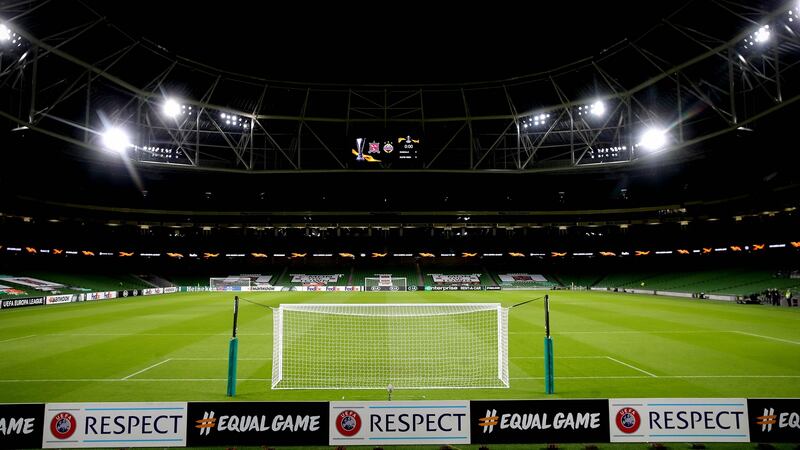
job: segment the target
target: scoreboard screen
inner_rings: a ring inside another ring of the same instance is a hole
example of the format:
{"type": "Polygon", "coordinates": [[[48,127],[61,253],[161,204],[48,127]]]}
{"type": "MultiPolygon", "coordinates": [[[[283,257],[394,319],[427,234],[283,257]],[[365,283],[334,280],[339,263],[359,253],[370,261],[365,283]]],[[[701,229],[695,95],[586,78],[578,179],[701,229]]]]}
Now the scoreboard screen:
{"type": "Polygon", "coordinates": [[[422,137],[418,134],[385,134],[359,135],[351,139],[350,148],[351,167],[362,168],[416,168],[422,166],[422,137]]]}

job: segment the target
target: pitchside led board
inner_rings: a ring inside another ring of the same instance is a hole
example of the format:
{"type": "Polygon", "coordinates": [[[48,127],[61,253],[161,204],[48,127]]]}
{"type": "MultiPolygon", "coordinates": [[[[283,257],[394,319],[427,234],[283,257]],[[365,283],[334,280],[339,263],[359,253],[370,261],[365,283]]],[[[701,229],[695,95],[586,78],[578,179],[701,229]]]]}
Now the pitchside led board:
{"type": "Polygon", "coordinates": [[[49,403],[45,406],[44,417],[44,432],[41,441],[41,448],[143,447],[186,447],[187,413],[187,402],[168,403],[49,403]]]}
{"type": "Polygon", "coordinates": [[[42,444],[43,420],[45,404],[6,404],[0,406],[0,449],[12,449],[41,448],[42,444]]]}
{"type": "Polygon", "coordinates": [[[371,445],[470,444],[470,401],[443,401],[350,402],[330,402],[329,446],[371,445]]]}
{"type": "Polygon", "coordinates": [[[747,399],[748,404],[750,435],[751,442],[779,442],[796,443],[800,442],[800,399],[747,399]]]}
{"type": "Polygon", "coordinates": [[[691,399],[671,398],[659,399],[609,399],[609,422],[611,442],[750,442],[750,427],[748,417],[748,401],[741,398],[697,398],[691,399]]]}
{"type": "Polygon", "coordinates": [[[325,446],[328,442],[328,423],[329,407],[328,402],[190,402],[188,410],[187,446],[259,445],[308,445],[325,446]]]}
{"type": "Polygon", "coordinates": [[[489,444],[534,443],[538,442],[557,443],[594,443],[609,442],[608,411],[608,400],[579,399],[581,400],[531,400],[527,401],[505,400],[491,400],[471,401],[472,443],[489,444]]]}
{"type": "Polygon", "coordinates": [[[420,133],[409,130],[403,130],[396,132],[386,131],[351,135],[348,139],[348,167],[368,169],[410,169],[422,167],[422,160],[423,139],[420,133]]]}

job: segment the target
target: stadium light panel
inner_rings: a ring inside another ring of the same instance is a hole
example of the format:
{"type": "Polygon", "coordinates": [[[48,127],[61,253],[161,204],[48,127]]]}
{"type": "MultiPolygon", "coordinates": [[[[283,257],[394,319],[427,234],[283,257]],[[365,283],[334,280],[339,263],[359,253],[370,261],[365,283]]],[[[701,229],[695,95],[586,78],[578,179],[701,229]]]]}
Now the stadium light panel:
{"type": "Polygon", "coordinates": [[[757,30],[754,36],[755,43],[764,43],[770,39],[770,34],[769,25],[764,25],[757,30]]]}
{"type": "Polygon", "coordinates": [[[114,127],[105,131],[102,136],[102,142],[104,147],[108,149],[122,154],[126,149],[132,145],[128,135],[124,130],[114,127]]]}
{"type": "Polygon", "coordinates": [[[9,28],[4,24],[0,24],[0,42],[6,42],[11,40],[12,36],[12,34],[9,28]]]}
{"type": "Polygon", "coordinates": [[[163,112],[167,117],[174,118],[181,114],[182,110],[181,106],[176,100],[172,98],[168,98],[163,105],[163,112]]]}
{"type": "Polygon", "coordinates": [[[647,150],[657,150],[665,146],[667,142],[666,131],[662,129],[656,128],[650,128],[644,132],[638,145],[647,150]]]}
{"type": "Polygon", "coordinates": [[[590,110],[593,115],[599,117],[604,115],[606,110],[604,103],[601,101],[597,101],[591,105],[591,109],[590,110]]]}

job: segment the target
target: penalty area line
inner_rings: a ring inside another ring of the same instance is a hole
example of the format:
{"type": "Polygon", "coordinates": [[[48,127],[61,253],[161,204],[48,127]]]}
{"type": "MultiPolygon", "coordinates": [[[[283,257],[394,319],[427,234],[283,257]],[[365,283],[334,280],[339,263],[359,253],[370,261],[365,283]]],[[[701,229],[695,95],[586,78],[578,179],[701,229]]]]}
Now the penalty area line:
{"type": "MultiPolygon", "coordinates": [[[[603,359],[608,358],[605,356],[558,356],[557,359],[603,359]]],[[[512,356],[514,357],[509,357],[509,359],[543,359],[543,356],[512,356]]]]}
{"type": "MultiPolygon", "coordinates": [[[[179,361],[228,361],[228,358],[222,358],[200,357],[175,357],[170,360],[179,361]]],[[[271,361],[273,358],[237,358],[238,361],[271,361]]]]}
{"type": "Polygon", "coordinates": [[[24,336],[6,339],[4,340],[0,340],[0,343],[8,342],[34,337],[37,335],[27,335],[29,336],[24,336]]]}
{"type": "MultiPolygon", "coordinates": [[[[714,379],[731,378],[754,379],[800,379],[800,375],[663,375],[655,378],[664,379],[714,379]]],[[[555,378],[564,380],[617,379],[650,379],[654,377],[640,375],[635,375],[631,376],[558,376],[555,378]]],[[[545,377],[510,377],[510,380],[543,380],[545,377]]]]}
{"type": "MultiPolygon", "coordinates": [[[[0,383],[49,383],[72,382],[185,382],[222,382],[228,380],[225,378],[160,378],[156,379],[139,378],[126,380],[120,379],[5,379],[7,380],[0,379],[0,383]]],[[[731,378],[752,379],[800,379],[800,375],[663,375],[658,377],[658,379],[714,379],[731,378]]],[[[560,376],[556,379],[567,380],[616,379],[652,379],[653,377],[642,375],[635,375],[631,376],[560,376]]],[[[545,377],[510,377],[511,380],[543,380],[545,377]]],[[[271,378],[239,378],[238,381],[271,381],[271,378]]],[[[420,388],[407,388],[410,389],[422,389],[420,388]]]]}
{"type": "Polygon", "coordinates": [[[658,378],[658,376],[642,369],[614,358],[610,356],[606,356],[608,359],[617,363],[625,366],[645,374],[651,376],[649,377],[658,378]]]}
{"type": "Polygon", "coordinates": [[[173,360],[170,358],[167,359],[152,365],[134,373],[127,376],[121,379],[120,380],[120,381],[124,381],[129,379],[132,377],[163,364],[173,360]]]}
{"type": "MultiPolygon", "coordinates": [[[[206,382],[227,381],[227,378],[174,378],[164,379],[160,378],[156,379],[141,378],[133,379],[115,379],[110,379],[14,379],[0,380],[0,383],[50,383],[73,382],[206,382]]],[[[238,381],[271,381],[271,378],[238,378],[238,381]]]]}
{"type": "Polygon", "coordinates": [[[800,342],[779,338],[768,336],[751,333],[739,331],[730,331],[733,333],[764,339],[782,342],[796,345],[800,345],[800,342]]]}

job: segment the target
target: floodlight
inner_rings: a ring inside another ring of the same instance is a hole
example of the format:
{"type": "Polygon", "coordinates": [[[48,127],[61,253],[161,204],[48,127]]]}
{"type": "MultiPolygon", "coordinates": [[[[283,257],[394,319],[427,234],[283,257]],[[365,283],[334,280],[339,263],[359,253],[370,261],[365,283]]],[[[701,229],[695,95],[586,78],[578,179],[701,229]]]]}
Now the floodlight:
{"type": "Polygon", "coordinates": [[[167,117],[174,118],[181,114],[181,106],[176,100],[172,98],[168,98],[163,105],[163,112],[167,117]]]}
{"type": "Polygon", "coordinates": [[[601,101],[597,101],[591,105],[591,113],[596,116],[603,116],[606,110],[604,103],[601,101]]]}
{"type": "Polygon", "coordinates": [[[763,43],[769,40],[770,34],[769,25],[764,25],[757,30],[754,36],[755,42],[759,43],[763,43]]]}
{"type": "Polygon", "coordinates": [[[667,144],[666,130],[661,129],[657,128],[648,128],[642,136],[639,145],[644,148],[648,150],[656,150],[661,148],[667,144]]]}
{"type": "Polygon", "coordinates": [[[129,147],[132,145],[129,137],[125,131],[116,127],[108,128],[103,134],[102,139],[103,146],[110,150],[117,152],[122,153],[129,147]]]}
{"type": "Polygon", "coordinates": [[[4,42],[9,41],[11,40],[12,34],[9,28],[4,24],[0,24],[0,42],[4,42]]]}

